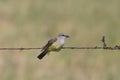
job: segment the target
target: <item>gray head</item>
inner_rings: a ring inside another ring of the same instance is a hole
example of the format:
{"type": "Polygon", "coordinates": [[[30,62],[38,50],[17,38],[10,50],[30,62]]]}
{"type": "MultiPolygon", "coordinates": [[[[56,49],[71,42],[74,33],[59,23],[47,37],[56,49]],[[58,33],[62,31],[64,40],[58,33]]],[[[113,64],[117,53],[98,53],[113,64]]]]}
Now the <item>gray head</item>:
{"type": "Polygon", "coordinates": [[[65,38],[69,38],[69,36],[62,33],[61,32],[58,36],[58,37],[65,38]]]}

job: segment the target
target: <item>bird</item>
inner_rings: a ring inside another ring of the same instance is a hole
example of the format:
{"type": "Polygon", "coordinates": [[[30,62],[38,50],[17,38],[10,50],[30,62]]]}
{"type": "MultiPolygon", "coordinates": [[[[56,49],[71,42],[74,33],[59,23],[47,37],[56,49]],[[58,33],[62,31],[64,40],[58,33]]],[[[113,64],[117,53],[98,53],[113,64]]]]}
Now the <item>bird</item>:
{"type": "Polygon", "coordinates": [[[69,38],[69,35],[68,35],[61,33],[56,37],[52,38],[47,42],[47,44],[42,48],[41,53],[36,57],[41,60],[41,58],[42,60],[45,55],[50,53],[51,52],[55,52],[53,51],[57,52],[61,50],[63,48],[65,41],[66,38],[69,38]]]}

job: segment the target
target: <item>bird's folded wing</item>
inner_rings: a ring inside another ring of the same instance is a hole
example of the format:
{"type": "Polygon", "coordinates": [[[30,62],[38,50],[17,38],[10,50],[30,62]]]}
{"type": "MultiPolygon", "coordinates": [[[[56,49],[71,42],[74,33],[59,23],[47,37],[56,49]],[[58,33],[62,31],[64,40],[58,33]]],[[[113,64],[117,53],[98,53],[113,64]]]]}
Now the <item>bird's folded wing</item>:
{"type": "Polygon", "coordinates": [[[47,44],[43,47],[41,51],[46,50],[50,47],[48,46],[51,46],[57,39],[58,38],[53,38],[49,40],[47,44]]]}

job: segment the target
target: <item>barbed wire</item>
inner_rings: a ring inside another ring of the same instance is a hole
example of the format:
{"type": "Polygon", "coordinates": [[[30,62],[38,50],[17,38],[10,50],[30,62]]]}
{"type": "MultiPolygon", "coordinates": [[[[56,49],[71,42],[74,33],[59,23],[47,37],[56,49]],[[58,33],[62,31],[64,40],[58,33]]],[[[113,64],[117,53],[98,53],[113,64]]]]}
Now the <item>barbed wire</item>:
{"type": "MultiPolygon", "coordinates": [[[[64,47],[61,49],[97,49],[110,50],[120,50],[120,46],[118,45],[112,46],[114,47],[109,46],[108,47],[105,39],[105,36],[103,36],[101,41],[103,45],[100,47],[101,46],[89,47],[64,47]]],[[[38,50],[43,48],[0,48],[0,50],[38,50]]]]}

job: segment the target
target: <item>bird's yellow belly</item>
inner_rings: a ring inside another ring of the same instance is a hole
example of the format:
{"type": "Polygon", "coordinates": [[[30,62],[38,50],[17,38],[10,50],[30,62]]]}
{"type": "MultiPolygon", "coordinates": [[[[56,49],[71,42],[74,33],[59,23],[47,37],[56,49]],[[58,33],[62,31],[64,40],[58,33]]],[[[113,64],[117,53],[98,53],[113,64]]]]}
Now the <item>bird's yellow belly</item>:
{"type": "Polygon", "coordinates": [[[63,45],[58,44],[56,43],[55,43],[51,45],[48,50],[51,51],[60,51],[63,46],[63,45]]]}

